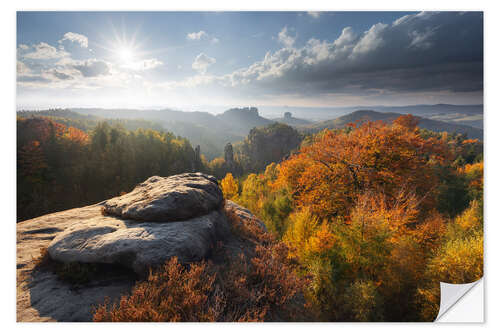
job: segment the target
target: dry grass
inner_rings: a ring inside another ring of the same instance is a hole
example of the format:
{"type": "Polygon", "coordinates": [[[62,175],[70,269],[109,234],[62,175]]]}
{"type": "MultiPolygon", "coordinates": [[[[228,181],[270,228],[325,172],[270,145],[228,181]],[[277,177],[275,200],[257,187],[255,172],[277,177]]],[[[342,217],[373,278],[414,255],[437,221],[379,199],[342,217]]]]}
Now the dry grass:
{"type": "Polygon", "coordinates": [[[147,280],[136,284],[130,296],[123,296],[118,304],[111,305],[107,302],[97,308],[94,317],[94,321],[107,322],[145,322],[156,321],[160,322],[167,321],[213,321],[213,316],[209,307],[209,294],[212,289],[215,276],[208,271],[207,263],[199,263],[193,264],[188,268],[181,265],[176,258],[171,258],[165,265],[155,272],[151,272],[147,280]]]}
{"type": "Polygon", "coordinates": [[[256,221],[241,219],[230,209],[224,208],[236,240],[232,245],[247,246],[252,243],[251,257],[246,251],[234,252],[222,243],[213,253],[217,260],[183,265],[175,258],[169,259],[162,268],[151,272],[147,280],[136,284],[130,295],[123,296],[118,304],[105,303],[96,308],[94,321],[220,321],[258,321],[311,320],[308,310],[304,305],[302,293],[306,281],[294,274],[292,265],[287,257],[288,250],[285,244],[275,241],[256,221]]]}

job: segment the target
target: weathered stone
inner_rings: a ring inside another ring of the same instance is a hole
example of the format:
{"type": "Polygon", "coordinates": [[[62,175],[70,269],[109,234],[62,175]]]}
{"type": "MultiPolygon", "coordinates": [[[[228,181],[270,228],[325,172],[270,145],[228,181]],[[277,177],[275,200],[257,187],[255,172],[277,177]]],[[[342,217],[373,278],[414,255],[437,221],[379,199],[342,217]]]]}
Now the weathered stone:
{"type": "Polygon", "coordinates": [[[225,204],[226,208],[231,210],[242,220],[252,220],[256,222],[259,226],[263,228],[264,231],[268,231],[264,223],[256,217],[247,209],[239,205],[232,201],[228,200],[226,200],[225,204]]]}
{"type": "MultiPolygon", "coordinates": [[[[104,275],[84,285],[76,287],[59,279],[54,272],[43,270],[33,270],[33,258],[39,257],[40,249],[47,247],[52,259],[63,262],[74,262],[116,264],[129,268],[142,275],[148,271],[148,267],[162,264],[170,257],[177,256],[181,262],[190,262],[209,257],[215,260],[210,254],[213,246],[222,241],[225,250],[235,254],[253,252],[250,246],[235,237],[231,237],[227,219],[221,208],[222,199],[217,203],[218,191],[210,183],[217,184],[212,177],[200,174],[184,174],[176,177],[171,183],[179,189],[186,188],[177,192],[189,191],[196,192],[189,197],[200,197],[199,207],[207,207],[202,200],[212,200],[214,207],[202,215],[183,220],[169,219],[167,223],[157,223],[162,221],[138,221],[111,215],[103,215],[101,211],[111,200],[90,206],[64,211],[17,223],[17,321],[91,321],[93,307],[98,304],[102,304],[107,296],[113,302],[132,288],[136,279],[127,273],[119,271],[104,275]]],[[[135,198],[142,202],[146,200],[139,195],[162,197],[155,188],[155,184],[168,192],[164,177],[152,177],[145,190],[137,191],[135,198]]],[[[241,218],[263,225],[248,210],[228,200],[226,204],[241,218]]],[[[181,199],[176,205],[165,205],[171,209],[182,209],[184,203],[181,199]]],[[[156,202],[151,205],[162,206],[156,202]]]]}
{"type": "Polygon", "coordinates": [[[201,173],[186,173],[169,177],[153,176],[135,187],[133,191],[124,195],[107,200],[104,204],[104,208],[105,213],[121,217],[127,219],[152,222],[163,222],[185,220],[198,216],[205,215],[221,206],[223,199],[223,194],[219,187],[215,178],[201,173]]]}
{"type": "Polygon", "coordinates": [[[109,216],[98,216],[71,226],[56,236],[48,247],[49,254],[53,260],[67,263],[72,262],[117,264],[129,267],[139,274],[147,273],[149,268],[163,263],[172,256],[177,256],[180,261],[185,263],[202,260],[207,257],[218,239],[222,239],[229,231],[225,215],[219,211],[214,211],[208,214],[185,221],[171,222],[167,223],[141,222],[121,219],[109,216]]]}
{"type": "Polygon", "coordinates": [[[95,281],[87,285],[76,288],[70,284],[62,281],[51,271],[33,271],[34,259],[40,256],[40,248],[46,248],[52,239],[69,226],[83,222],[101,215],[100,209],[103,205],[97,204],[90,206],[73,209],[43,216],[33,219],[17,223],[17,321],[21,322],[60,321],[92,321],[92,306],[103,303],[106,297],[113,302],[118,300],[120,296],[129,292],[134,284],[134,279],[130,279],[129,275],[123,277],[105,278],[95,281]]]}

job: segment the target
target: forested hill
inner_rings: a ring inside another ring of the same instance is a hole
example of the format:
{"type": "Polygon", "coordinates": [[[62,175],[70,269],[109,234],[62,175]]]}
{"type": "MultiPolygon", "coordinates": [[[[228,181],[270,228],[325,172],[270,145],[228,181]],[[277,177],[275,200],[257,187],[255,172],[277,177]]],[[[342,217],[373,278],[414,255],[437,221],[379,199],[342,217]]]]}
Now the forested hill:
{"type": "Polygon", "coordinates": [[[178,135],[186,138],[195,146],[200,145],[202,153],[210,160],[223,154],[223,146],[229,142],[241,141],[248,133],[253,128],[271,124],[273,121],[260,116],[256,107],[247,107],[245,108],[236,108],[230,109],[221,114],[217,115],[206,112],[185,112],[168,109],[156,110],[107,109],[80,109],[76,108],[71,110],[83,115],[89,115],[110,118],[121,118],[132,119],[137,118],[155,121],[162,125],[164,128],[178,135]]]}
{"type": "Polygon", "coordinates": [[[120,126],[111,126],[106,122],[101,122],[91,131],[87,133],[77,128],[64,125],[49,118],[39,117],[17,118],[17,217],[18,221],[53,212],[98,202],[124,191],[130,191],[136,184],[153,175],[165,176],[202,169],[201,160],[187,140],[167,132],[160,132],[149,129],[139,129],[131,132],[120,126]]]}
{"type": "MultiPolygon", "coordinates": [[[[359,110],[332,120],[313,122],[295,117],[289,112],[284,112],[284,117],[272,119],[268,119],[260,115],[258,109],[254,107],[246,107],[244,108],[234,108],[217,115],[206,112],[186,112],[167,109],[155,110],[77,108],[40,111],[21,111],[17,113],[19,117],[45,116],[59,123],[86,131],[86,132],[95,127],[97,123],[104,120],[112,125],[119,124],[128,130],[135,130],[139,128],[148,128],[160,131],[169,131],[177,135],[188,139],[193,147],[200,146],[201,152],[208,160],[212,160],[223,155],[225,144],[243,141],[251,129],[271,125],[276,122],[295,127],[306,134],[320,131],[326,128],[342,128],[350,122],[372,120],[381,120],[388,123],[399,117],[402,113],[386,112],[379,112],[371,110],[359,110]]],[[[484,132],[480,128],[463,125],[451,120],[446,122],[434,119],[419,117],[419,127],[433,131],[440,132],[445,131],[449,133],[467,133],[468,137],[482,140],[484,132]]],[[[456,109],[450,109],[450,117],[456,115],[456,109]]],[[[436,108],[428,108],[430,112],[434,112],[436,108]]],[[[482,114],[475,115],[482,119],[482,114]]],[[[435,117],[429,112],[429,117],[435,117]]],[[[446,116],[442,114],[440,119],[446,116]]]]}
{"type": "MultiPolygon", "coordinates": [[[[318,122],[308,125],[298,126],[298,129],[306,133],[315,133],[325,129],[336,129],[345,127],[347,124],[356,122],[377,121],[382,121],[385,123],[390,123],[402,115],[401,113],[383,112],[378,112],[371,110],[359,110],[352,113],[330,120],[318,122]]],[[[418,126],[421,128],[436,132],[442,132],[466,134],[469,138],[483,140],[483,130],[481,129],[469,126],[429,119],[421,117],[416,117],[419,121],[418,126]]]]}
{"type": "Polygon", "coordinates": [[[120,126],[127,130],[134,131],[140,128],[145,129],[150,129],[158,131],[165,131],[166,129],[160,122],[136,118],[107,118],[100,116],[87,114],[87,115],[82,114],[66,109],[48,109],[50,110],[36,111],[18,111],[16,115],[20,118],[35,118],[44,117],[69,127],[73,127],[83,131],[88,132],[96,127],[101,122],[106,122],[111,126],[119,125],[120,126]]]}

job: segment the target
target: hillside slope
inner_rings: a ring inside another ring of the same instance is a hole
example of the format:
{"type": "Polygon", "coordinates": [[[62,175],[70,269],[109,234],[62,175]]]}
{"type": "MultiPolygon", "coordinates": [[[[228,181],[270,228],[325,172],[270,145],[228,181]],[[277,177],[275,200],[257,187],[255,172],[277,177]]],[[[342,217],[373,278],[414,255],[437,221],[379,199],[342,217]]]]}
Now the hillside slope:
{"type": "Polygon", "coordinates": [[[273,121],[260,116],[257,108],[253,107],[248,108],[236,108],[230,109],[221,114],[217,115],[206,112],[187,112],[168,109],[154,110],[115,109],[79,108],[72,109],[70,110],[82,115],[103,117],[110,118],[119,118],[132,119],[139,118],[158,122],[168,130],[177,135],[187,138],[193,146],[200,145],[201,151],[209,160],[222,155],[225,144],[242,140],[252,128],[263,126],[273,123],[273,121]]]}
{"type": "MultiPolygon", "coordinates": [[[[376,121],[382,121],[387,123],[391,122],[401,116],[402,114],[398,113],[382,112],[378,112],[371,110],[359,110],[347,115],[330,120],[318,122],[304,126],[299,126],[298,129],[307,133],[315,133],[325,129],[336,129],[345,127],[348,124],[353,122],[376,121]]],[[[463,134],[467,134],[468,138],[483,140],[483,130],[481,129],[469,126],[450,123],[421,117],[417,117],[419,120],[419,127],[429,130],[439,132],[446,132],[451,133],[455,132],[463,134]]]]}

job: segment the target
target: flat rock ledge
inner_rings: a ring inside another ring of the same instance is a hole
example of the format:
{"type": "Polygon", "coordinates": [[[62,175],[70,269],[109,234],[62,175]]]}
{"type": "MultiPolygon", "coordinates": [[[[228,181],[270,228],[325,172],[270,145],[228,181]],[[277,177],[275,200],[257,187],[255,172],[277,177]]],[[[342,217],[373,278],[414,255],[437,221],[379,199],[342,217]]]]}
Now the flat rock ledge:
{"type": "MultiPolygon", "coordinates": [[[[103,302],[107,296],[112,302],[131,290],[134,283],[130,276],[94,281],[88,285],[75,287],[58,279],[54,273],[47,271],[34,271],[33,259],[39,256],[41,248],[47,248],[51,259],[65,263],[76,262],[121,265],[142,276],[148,272],[149,268],[163,263],[175,255],[182,262],[187,263],[207,258],[218,241],[231,241],[231,233],[227,219],[222,209],[223,197],[213,177],[198,173],[190,173],[165,178],[155,176],[138,185],[132,192],[94,205],[60,212],[17,223],[17,321],[92,321],[92,307],[103,302]],[[187,202],[190,208],[186,210],[182,205],[187,202]],[[148,222],[145,217],[152,217],[148,222]]],[[[249,211],[228,200],[227,203],[241,218],[248,218],[258,222],[249,211]]]]}
{"type": "Polygon", "coordinates": [[[225,215],[219,211],[214,211],[206,215],[183,221],[165,223],[151,222],[140,222],[105,216],[96,216],[77,224],[72,225],[57,235],[48,246],[50,257],[54,260],[66,263],[74,262],[112,264],[117,264],[130,268],[140,275],[146,275],[150,267],[162,264],[168,259],[176,255],[182,263],[187,263],[201,260],[209,255],[217,240],[224,238],[224,234],[229,231],[225,215]]]}

